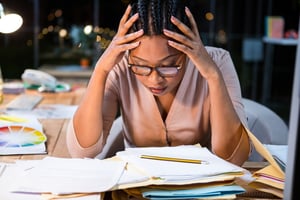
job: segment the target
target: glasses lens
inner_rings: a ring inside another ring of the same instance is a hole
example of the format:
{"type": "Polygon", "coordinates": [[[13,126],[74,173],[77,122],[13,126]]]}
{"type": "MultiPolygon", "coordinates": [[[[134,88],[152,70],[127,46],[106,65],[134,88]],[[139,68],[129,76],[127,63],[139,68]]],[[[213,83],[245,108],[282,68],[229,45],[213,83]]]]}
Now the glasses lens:
{"type": "Polygon", "coordinates": [[[131,65],[131,69],[134,73],[139,75],[143,75],[145,76],[150,74],[151,73],[151,69],[147,67],[134,65],[131,65]]]}
{"type": "Polygon", "coordinates": [[[156,68],[159,73],[161,74],[159,75],[166,76],[173,76],[177,75],[178,71],[178,66],[169,66],[167,67],[158,67],[156,68]]]}

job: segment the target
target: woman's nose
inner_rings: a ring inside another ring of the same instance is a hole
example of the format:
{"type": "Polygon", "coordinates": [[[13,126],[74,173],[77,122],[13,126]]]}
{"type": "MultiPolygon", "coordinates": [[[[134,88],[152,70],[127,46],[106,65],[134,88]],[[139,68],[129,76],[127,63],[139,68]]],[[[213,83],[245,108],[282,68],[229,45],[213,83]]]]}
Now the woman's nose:
{"type": "Polygon", "coordinates": [[[155,83],[159,82],[163,80],[163,77],[155,70],[153,70],[149,76],[149,80],[152,82],[156,82],[155,83]]]}

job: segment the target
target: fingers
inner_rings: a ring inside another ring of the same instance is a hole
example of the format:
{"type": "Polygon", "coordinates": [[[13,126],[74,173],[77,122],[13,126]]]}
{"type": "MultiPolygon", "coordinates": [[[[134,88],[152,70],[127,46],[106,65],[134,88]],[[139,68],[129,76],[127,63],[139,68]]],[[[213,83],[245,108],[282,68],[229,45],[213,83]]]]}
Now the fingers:
{"type": "Polygon", "coordinates": [[[119,26],[119,27],[123,24],[125,24],[129,17],[131,11],[131,7],[129,4],[128,6],[125,11],[125,12],[120,21],[119,26]]]}
{"type": "Polygon", "coordinates": [[[171,21],[176,27],[177,25],[178,29],[188,37],[192,39],[194,36],[194,34],[189,27],[176,18],[176,17],[172,16],[171,18],[171,21]]]}
{"type": "Polygon", "coordinates": [[[185,11],[191,25],[191,28],[190,28],[185,24],[180,21],[180,20],[173,16],[172,15],[171,19],[170,19],[173,24],[183,33],[188,37],[191,39],[196,38],[194,37],[199,37],[199,34],[197,25],[195,20],[192,14],[188,8],[186,6],[185,11]]]}
{"type": "Polygon", "coordinates": [[[189,19],[191,26],[192,31],[195,35],[199,36],[199,32],[198,29],[197,24],[191,12],[187,6],[185,9],[186,14],[189,19]]]}
{"type": "Polygon", "coordinates": [[[172,16],[170,20],[183,34],[182,34],[172,31],[164,29],[164,34],[168,37],[172,39],[173,39],[173,41],[171,40],[169,41],[169,45],[185,53],[190,54],[193,49],[197,49],[199,45],[201,45],[202,44],[196,22],[192,14],[188,8],[186,6],[185,11],[187,16],[189,20],[191,27],[189,27],[178,19],[176,17],[172,16]]]}
{"type": "Polygon", "coordinates": [[[99,63],[103,63],[101,65],[106,68],[106,71],[110,71],[113,67],[116,64],[121,60],[123,55],[126,50],[130,50],[135,48],[139,46],[140,42],[138,40],[144,33],[143,29],[132,33],[128,33],[130,29],[135,22],[138,18],[139,17],[137,13],[130,17],[131,8],[130,4],[126,10],[119,23],[118,31],[109,45],[101,56],[99,60],[99,63]]]}
{"type": "Polygon", "coordinates": [[[135,48],[137,45],[138,47],[139,42],[134,42],[135,40],[143,35],[143,30],[140,30],[133,33],[129,33],[128,35],[128,32],[133,25],[135,23],[139,16],[138,13],[137,13],[130,17],[131,7],[130,5],[129,5],[126,10],[120,21],[118,31],[114,38],[112,42],[116,49],[117,48],[118,48],[122,50],[124,49],[125,50],[135,48]],[[129,42],[133,42],[132,44],[129,42]]]}
{"type": "Polygon", "coordinates": [[[183,44],[191,48],[192,48],[193,44],[192,43],[193,40],[189,39],[189,37],[187,37],[184,35],[174,32],[164,29],[164,34],[168,37],[173,39],[179,43],[183,44]]]}
{"type": "Polygon", "coordinates": [[[190,55],[191,49],[191,48],[185,45],[169,40],[168,39],[168,44],[172,47],[188,55],[190,55]]]}
{"type": "Polygon", "coordinates": [[[125,35],[127,33],[134,23],[138,18],[139,17],[138,13],[134,14],[133,16],[129,17],[130,15],[131,10],[131,6],[129,5],[126,10],[120,21],[118,29],[118,31],[117,35],[125,35]]]}
{"type": "Polygon", "coordinates": [[[142,29],[140,30],[139,31],[124,35],[123,37],[119,37],[115,38],[115,43],[119,45],[126,43],[131,42],[135,40],[143,35],[144,31],[142,29]]]}

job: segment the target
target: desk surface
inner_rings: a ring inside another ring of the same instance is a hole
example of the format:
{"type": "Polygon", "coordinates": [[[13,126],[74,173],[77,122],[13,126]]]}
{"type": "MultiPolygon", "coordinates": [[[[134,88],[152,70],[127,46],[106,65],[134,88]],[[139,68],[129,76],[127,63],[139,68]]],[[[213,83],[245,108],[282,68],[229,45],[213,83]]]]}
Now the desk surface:
{"type": "MultiPolygon", "coordinates": [[[[44,155],[20,155],[0,156],[0,162],[12,162],[18,159],[41,159],[46,156],[66,157],[70,157],[70,156],[66,148],[65,141],[65,136],[67,125],[70,119],[39,119],[43,126],[44,132],[47,136],[48,140],[47,141],[47,150],[48,154],[44,155]]],[[[40,104],[57,104],[74,105],[78,105],[80,99],[83,94],[85,89],[80,87],[71,92],[61,93],[38,93],[43,95],[44,97],[40,104]]],[[[13,99],[17,95],[8,94],[4,94],[4,98],[3,102],[0,106],[2,109],[7,103],[13,99]]],[[[26,91],[26,93],[37,93],[37,91],[26,91]]]]}
{"type": "MultiPolygon", "coordinates": [[[[47,150],[48,154],[44,155],[20,155],[0,156],[0,162],[13,162],[16,160],[24,159],[23,160],[41,159],[47,156],[63,157],[68,158],[70,156],[66,147],[65,134],[66,136],[66,130],[70,119],[40,119],[44,129],[44,132],[47,136],[47,150]]],[[[59,104],[74,105],[78,105],[83,94],[85,90],[84,88],[78,88],[73,91],[64,93],[38,93],[44,95],[42,96],[44,97],[40,104],[59,104]]],[[[265,193],[256,191],[252,191],[248,192],[241,195],[238,195],[237,199],[261,199],[279,199],[272,195],[265,193]]],[[[244,167],[251,171],[255,171],[267,165],[263,162],[246,162],[244,167]]],[[[15,97],[15,95],[5,94],[3,103],[0,106],[2,108],[10,101],[15,97]]],[[[26,91],[26,93],[37,93],[36,91],[26,91]]]]}

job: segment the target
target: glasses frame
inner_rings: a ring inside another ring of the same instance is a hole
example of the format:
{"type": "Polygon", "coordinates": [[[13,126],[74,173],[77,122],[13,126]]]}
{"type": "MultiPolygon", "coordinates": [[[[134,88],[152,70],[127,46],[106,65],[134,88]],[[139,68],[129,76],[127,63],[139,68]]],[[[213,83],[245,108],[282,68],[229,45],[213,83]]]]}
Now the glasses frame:
{"type": "MultiPolygon", "coordinates": [[[[177,75],[179,71],[183,66],[183,62],[182,64],[172,65],[166,66],[168,65],[162,65],[151,67],[146,65],[142,65],[129,63],[129,59],[128,62],[128,68],[130,68],[131,72],[132,72],[137,75],[142,76],[149,76],[153,71],[154,70],[162,77],[173,77],[177,76],[177,75]],[[167,68],[165,67],[177,69],[176,74],[172,75],[166,75],[162,73],[159,69],[162,68],[167,68]],[[137,73],[134,71],[132,69],[133,66],[145,68],[149,69],[149,73],[145,74],[141,74],[137,73]]],[[[180,59],[179,57],[178,61],[180,59]]]]}

